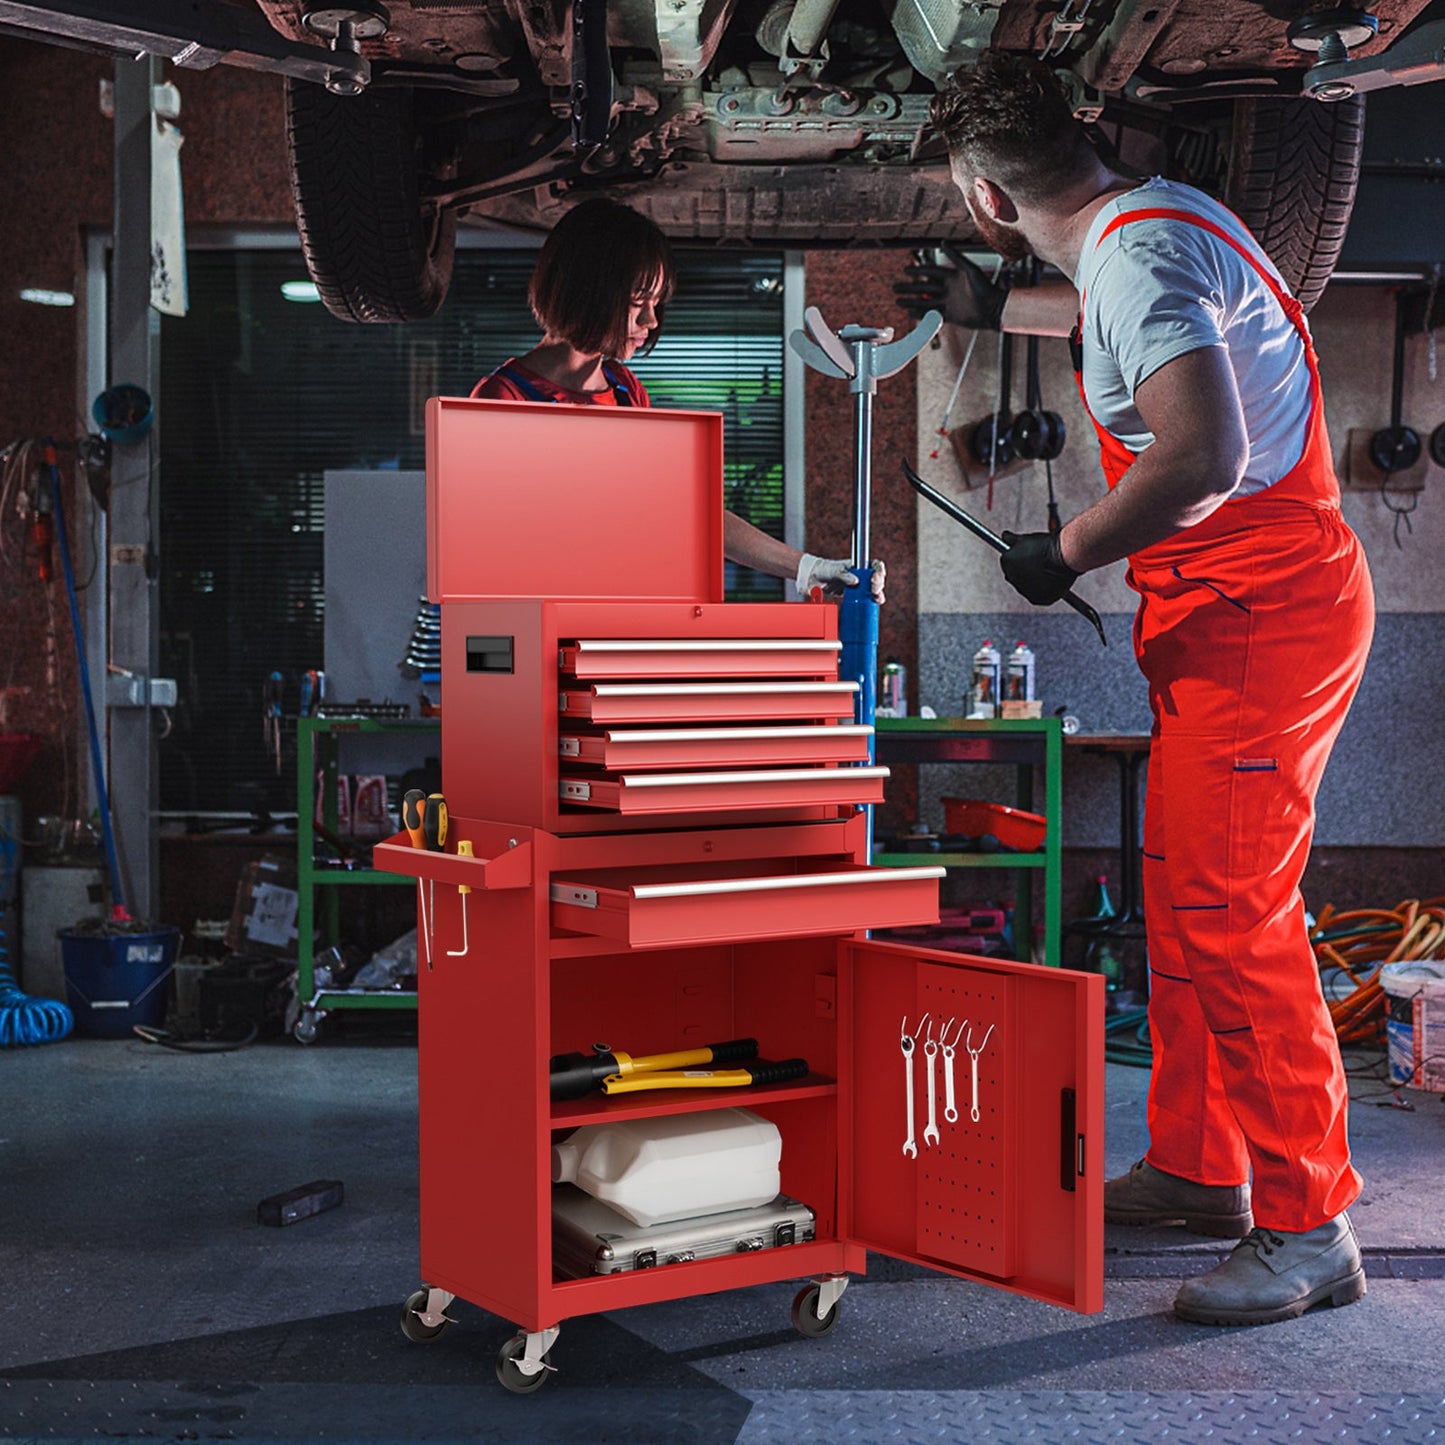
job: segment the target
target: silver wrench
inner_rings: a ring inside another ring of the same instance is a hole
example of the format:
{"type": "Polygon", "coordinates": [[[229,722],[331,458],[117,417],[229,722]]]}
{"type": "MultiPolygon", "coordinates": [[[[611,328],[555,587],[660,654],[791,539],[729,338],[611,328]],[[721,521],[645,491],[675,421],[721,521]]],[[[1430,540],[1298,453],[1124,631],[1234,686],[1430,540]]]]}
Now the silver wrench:
{"type": "Polygon", "coordinates": [[[991,1024],[979,1046],[975,1049],[971,1042],[971,1028],[964,1044],[971,1058],[972,1092],[972,1101],[970,1116],[972,1122],[977,1123],[980,1119],[980,1111],[978,1101],[978,1059],[986,1047],[995,1025],[991,1024]]]}
{"type": "MultiPolygon", "coordinates": [[[[931,1024],[925,1037],[924,1050],[927,1062],[928,1121],[923,1133],[924,1146],[937,1145],[940,1141],[940,1134],[936,1120],[936,1073],[939,1044],[933,1036],[931,1024]]],[[[945,1032],[952,1023],[952,1019],[940,1032],[945,1032]]]]}
{"type": "Polygon", "coordinates": [[[963,1035],[967,1023],[966,1019],[959,1022],[957,1033],[950,1043],[947,1038],[947,1026],[943,1032],[942,1045],[945,1069],[945,1102],[944,1117],[949,1123],[956,1122],[959,1116],[955,1101],[954,1066],[956,1047],[963,1035]]]}
{"type": "Polygon", "coordinates": [[[930,1016],[926,1013],[912,1035],[908,1034],[905,1014],[901,1026],[900,1048],[905,1062],[905,1082],[907,1117],[907,1133],[902,1148],[905,1156],[916,1159],[918,1151],[914,1135],[914,1091],[912,1063],[917,1035],[930,1016]]]}

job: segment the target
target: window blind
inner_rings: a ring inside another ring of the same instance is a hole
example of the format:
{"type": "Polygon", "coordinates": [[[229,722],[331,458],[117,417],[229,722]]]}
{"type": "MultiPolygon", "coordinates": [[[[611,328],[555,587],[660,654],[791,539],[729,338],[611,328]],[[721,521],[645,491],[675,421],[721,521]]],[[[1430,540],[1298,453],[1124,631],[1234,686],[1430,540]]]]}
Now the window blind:
{"type": "MultiPolygon", "coordinates": [[[[160,806],[167,811],[233,811],[288,814],[294,811],[294,734],[284,728],[280,766],[262,731],[262,693],[269,674],[282,672],[289,701],[300,673],[323,665],[323,475],[327,470],[424,467],[423,403],[431,394],[466,395],[479,378],[538,339],[525,294],[536,251],[459,250],[449,298],[435,317],[403,326],[360,326],[336,320],[321,305],[287,301],[281,284],[306,278],[300,251],[194,251],[189,255],[190,315],[162,319],[160,452],[161,674],[178,678],[180,698],[160,754],[160,806]]],[[[679,282],[660,343],[634,366],[657,406],[720,411],[724,416],[726,505],[776,537],[783,532],[783,261],[780,254],[679,251],[679,282]]],[[[728,565],[730,600],[778,600],[783,582],[728,565]]]]}

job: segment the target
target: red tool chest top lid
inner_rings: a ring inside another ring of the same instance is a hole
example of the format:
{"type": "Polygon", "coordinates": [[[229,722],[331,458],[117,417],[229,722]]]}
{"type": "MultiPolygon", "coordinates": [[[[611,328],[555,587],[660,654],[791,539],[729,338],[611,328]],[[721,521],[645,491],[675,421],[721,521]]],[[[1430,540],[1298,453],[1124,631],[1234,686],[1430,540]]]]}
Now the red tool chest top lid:
{"type": "Polygon", "coordinates": [[[658,601],[722,602],[723,431],[722,414],[438,397],[427,401],[427,594],[432,601],[491,598],[609,599],[646,597],[658,601]]]}

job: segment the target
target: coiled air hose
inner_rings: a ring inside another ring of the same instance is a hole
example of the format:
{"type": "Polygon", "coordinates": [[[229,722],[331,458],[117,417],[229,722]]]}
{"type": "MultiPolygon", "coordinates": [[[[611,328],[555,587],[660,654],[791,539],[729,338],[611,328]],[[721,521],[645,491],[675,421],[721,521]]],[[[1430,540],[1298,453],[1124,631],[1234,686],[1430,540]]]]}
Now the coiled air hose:
{"type": "Polygon", "coordinates": [[[1105,1045],[1104,1052],[1106,1061],[1138,1067],[1149,1068],[1152,1064],[1152,1043],[1150,1039],[1146,1006],[1123,1011],[1109,1018],[1105,1025],[1105,1045]]]}
{"type": "Polygon", "coordinates": [[[20,990],[9,967],[8,951],[4,931],[0,928],[0,1047],[14,1047],[57,1041],[66,1037],[73,1030],[74,1020],[71,1010],[61,1002],[27,995],[20,990]]]}
{"type": "Polygon", "coordinates": [[[1405,900],[1394,909],[1361,909],[1336,912],[1331,904],[1322,909],[1310,936],[1321,970],[1332,969],[1349,981],[1348,991],[1332,988],[1329,1009],[1340,1043],[1380,1044],[1383,1040],[1388,1005],[1380,974],[1384,965],[1397,962],[1435,959],[1445,956],[1445,897],[1425,900],[1405,900]]]}
{"type": "MultiPolygon", "coordinates": [[[[1327,903],[1310,931],[1309,938],[1321,970],[1333,970],[1350,985],[1344,989],[1336,982],[1329,990],[1328,1008],[1341,1044],[1378,1044],[1383,1041],[1387,1007],[1380,971],[1385,964],[1409,960],[1445,959],[1445,901],[1444,897],[1425,900],[1405,900],[1393,909],[1359,909],[1339,912],[1327,903]]],[[[1147,1068],[1152,1062],[1152,1050],[1145,1007],[1114,1014],[1105,1024],[1105,1059],[1111,1062],[1147,1068]]]]}

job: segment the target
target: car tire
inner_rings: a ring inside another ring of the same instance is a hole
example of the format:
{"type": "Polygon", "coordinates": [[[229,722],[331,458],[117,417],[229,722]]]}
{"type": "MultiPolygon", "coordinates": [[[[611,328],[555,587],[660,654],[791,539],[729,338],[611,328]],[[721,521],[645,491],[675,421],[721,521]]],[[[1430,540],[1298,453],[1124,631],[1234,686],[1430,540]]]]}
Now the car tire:
{"type": "Polygon", "coordinates": [[[1247,224],[1307,312],[1318,300],[1340,256],[1355,198],[1364,136],[1364,97],[1358,95],[1334,104],[1299,98],[1261,98],[1236,101],[1224,200],[1247,224]]]}
{"type": "Polygon", "coordinates": [[[433,316],[446,296],[453,266],[456,217],[450,210],[428,213],[420,200],[420,169],[414,95],[410,88],[373,89],[356,96],[335,96],[316,83],[286,79],[288,156],[300,236],[308,269],[328,310],[345,321],[400,322],[433,316]]]}

